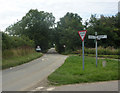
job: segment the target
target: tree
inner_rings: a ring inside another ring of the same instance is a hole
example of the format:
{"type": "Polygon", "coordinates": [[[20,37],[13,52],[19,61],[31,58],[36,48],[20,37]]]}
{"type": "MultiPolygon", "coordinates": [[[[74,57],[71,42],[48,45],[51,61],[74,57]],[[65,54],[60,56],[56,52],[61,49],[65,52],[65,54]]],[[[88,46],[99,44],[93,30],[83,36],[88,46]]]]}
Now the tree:
{"type": "MultiPolygon", "coordinates": [[[[119,27],[120,27],[118,19],[119,15],[118,13],[116,16],[108,17],[106,17],[102,15],[101,14],[100,18],[96,18],[96,15],[91,15],[91,17],[89,21],[89,26],[87,30],[88,30],[87,35],[92,34],[94,35],[95,31],[96,32],[100,35],[105,35],[103,34],[107,35],[107,39],[103,39],[105,40],[101,39],[98,43],[98,46],[109,47],[107,46],[112,46],[116,48],[119,46],[120,46],[120,44],[117,42],[120,42],[120,31],[119,27]]],[[[90,41],[92,40],[87,40],[88,43],[87,44],[88,47],[93,47],[94,44],[90,41]]]]}
{"type": "Polygon", "coordinates": [[[37,45],[41,46],[41,48],[43,51],[47,49],[48,49],[49,45],[49,38],[50,38],[48,33],[50,33],[48,32],[52,30],[49,30],[53,27],[55,19],[53,15],[51,14],[53,13],[49,13],[42,11],[39,12],[36,8],[36,10],[31,9],[22,19],[22,20],[19,21],[13,25],[9,26],[6,30],[7,33],[8,31],[10,35],[16,35],[23,36],[21,35],[27,36],[32,40],[36,41],[35,42],[36,47],[37,45]]]}
{"type": "Polygon", "coordinates": [[[64,17],[60,18],[60,20],[61,21],[57,22],[56,35],[57,36],[56,39],[57,37],[56,42],[56,47],[59,53],[60,52],[69,51],[73,51],[79,48],[80,46],[80,39],[78,33],[79,30],[83,30],[84,26],[82,24],[82,18],[77,14],[70,13],[68,12],[64,17]],[[65,44],[65,48],[64,46],[65,44]]]}

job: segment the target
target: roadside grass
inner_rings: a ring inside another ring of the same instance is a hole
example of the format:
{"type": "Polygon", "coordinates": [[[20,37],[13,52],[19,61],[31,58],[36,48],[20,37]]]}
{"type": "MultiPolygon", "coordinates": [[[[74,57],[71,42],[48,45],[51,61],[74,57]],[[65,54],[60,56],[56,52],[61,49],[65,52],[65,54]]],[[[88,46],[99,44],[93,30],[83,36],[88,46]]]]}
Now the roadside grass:
{"type": "Polygon", "coordinates": [[[42,53],[38,53],[36,52],[32,49],[12,49],[14,50],[10,50],[4,51],[4,52],[2,56],[3,56],[2,61],[2,69],[4,69],[16,66],[26,63],[34,59],[38,58],[42,56],[42,53]]]}
{"type": "MultiPolygon", "coordinates": [[[[119,55],[110,55],[98,54],[97,56],[101,58],[106,58],[119,59],[120,57],[119,55]]],[[[78,53],[73,53],[75,52],[71,53],[61,53],[64,55],[77,55],[82,56],[82,54],[77,52],[78,53]]],[[[85,52],[85,56],[92,57],[96,57],[96,54],[86,54],[85,52]]]]}
{"type": "Polygon", "coordinates": [[[49,74],[48,79],[50,83],[50,84],[55,85],[57,85],[72,84],[79,83],[96,82],[101,81],[118,80],[118,61],[110,59],[99,59],[98,61],[98,65],[97,69],[96,66],[95,58],[91,57],[86,57],[85,55],[85,68],[83,71],[82,66],[82,57],[78,56],[69,56],[65,61],[65,63],[54,72],[50,75],[49,74]],[[103,60],[107,61],[106,62],[106,66],[104,68],[102,65],[103,60]]]}
{"type": "MultiPolygon", "coordinates": [[[[120,49],[118,49],[120,48],[116,49],[112,47],[102,48],[104,47],[99,46],[98,49],[98,57],[106,58],[110,58],[119,59],[120,51],[120,49]]],[[[96,56],[96,49],[94,48],[85,48],[85,52],[84,50],[85,54],[85,56],[94,57],[96,56]]],[[[70,52],[66,51],[63,53],[61,54],[68,55],[80,55],[81,57],[82,53],[82,49],[81,49],[74,51],[70,52]]]]}
{"type": "MultiPolygon", "coordinates": [[[[119,55],[98,55],[98,57],[103,58],[110,58],[115,59],[119,59],[119,55]]],[[[97,57],[96,56],[95,54],[85,54],[85,56],[93,57],[97,57]]],[[[82,55],[81,54],[81,56],[82,56],[82,55]]]]}
{"type": "MultiPolygon", "coordinates": [[[[119,55],[119,53],[120,49],[118,49],[120,48],[116,49],[112,47],[102,48],[104,47],[99,46],[97,50],[98,51],[98,55],[119,55]]],[[[94,48],[85,48],[85,53],[88,54],[95,54],[96,53],[96,49],[94,48]]],[[[81,52],[82,52],[82,51],[81,50],[81,52]]]]}
{"type": "MultiPolygon", "coordinates": [[[[106,58],[115,59],[119,59],[120,57],[119,55],[97,55],[97,57],[102,58],[106,58]]],[[[96,57],[96,55],[94,54],[84,54],[85,56],[92,57],[96,57]]],[[[67,55],[72,56],[70,55],[82,56],[82,54],[64,54],[62,55],[67,55]]]]}

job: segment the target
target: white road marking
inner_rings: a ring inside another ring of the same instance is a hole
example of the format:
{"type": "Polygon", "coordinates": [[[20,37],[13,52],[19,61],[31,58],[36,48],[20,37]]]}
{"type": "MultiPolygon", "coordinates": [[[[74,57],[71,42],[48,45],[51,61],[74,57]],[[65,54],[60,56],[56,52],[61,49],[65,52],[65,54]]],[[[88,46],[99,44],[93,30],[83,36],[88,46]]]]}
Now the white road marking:
{"type": "Polygon", "coordinates": [[[37,87],[36,90],[39,90],[45,88],[43,87],[37,87]]]}
{"type": "Polygon", "coordinates": [[[41,60],[44,61],[44,59],[41,60]]]}
{"type": "Polygon", "coordinates": [[[55,87],[50,87],[52,88],[48,88],[47,91],[51,91],[55,89],[55,87]]]}
{"type": "Polygon", "coordinates": [[[12,67],[9,68],[12,69],[12,67]]]}

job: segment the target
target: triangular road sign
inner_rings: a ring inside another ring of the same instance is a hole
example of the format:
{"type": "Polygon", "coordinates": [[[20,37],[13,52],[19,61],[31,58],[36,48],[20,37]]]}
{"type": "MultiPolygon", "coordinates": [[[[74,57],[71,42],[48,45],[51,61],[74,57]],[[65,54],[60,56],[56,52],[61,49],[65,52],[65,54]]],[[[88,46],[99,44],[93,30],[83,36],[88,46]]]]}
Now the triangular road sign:
{"type": "Polygon", "coordinates": [[[83,42],[86,35],[87,30],[82,30],[84,31],[78,31],[80,37],[83,42]]]}

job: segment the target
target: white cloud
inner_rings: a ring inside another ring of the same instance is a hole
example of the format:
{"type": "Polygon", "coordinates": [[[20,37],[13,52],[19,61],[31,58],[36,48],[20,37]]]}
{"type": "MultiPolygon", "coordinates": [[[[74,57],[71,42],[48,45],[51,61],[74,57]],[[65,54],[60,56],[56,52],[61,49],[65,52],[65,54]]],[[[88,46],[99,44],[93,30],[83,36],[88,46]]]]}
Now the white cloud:
{"type": "Polygon", "coordinates": [[[120,2],[119,0],[118,7],[118,12],[120,12],[120,2]]]}
{"type": "Polygon", "coordinates": [[[78,13],[84,20],[89,18],[91,14],[98,14],[111,15],[115,15],[117,13],[118,9],[118,8],[117,4],[119,0],[0,0],[0,29],[3,30],[11,24],[12,24],[17,21],[17,19],[21,20],[22,17],[31,9],[38,9],[40,11],[52,12],[55,17],[56,17],[57,21],[58,21],[59,18],[62,17],[68,12],[78,13]]]}

